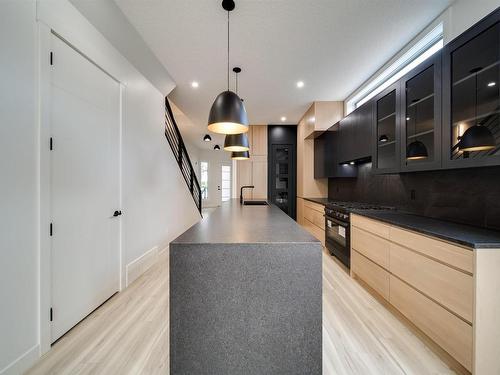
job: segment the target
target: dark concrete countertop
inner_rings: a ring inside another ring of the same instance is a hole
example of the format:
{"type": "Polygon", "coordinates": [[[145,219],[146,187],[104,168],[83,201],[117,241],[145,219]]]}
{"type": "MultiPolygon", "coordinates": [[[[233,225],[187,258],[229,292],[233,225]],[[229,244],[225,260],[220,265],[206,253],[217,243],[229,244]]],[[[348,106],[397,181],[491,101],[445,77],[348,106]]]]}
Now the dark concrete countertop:
{"type": "Polygon", "coordinates": [[[357,214],[378,220],[397,226],[417,232],[476,249],[487,248],[496,248],[500,249],[500,232],[471,226],[454,223],[399,211],[365,210],[355,210],[351,212],[357,214]]]}
{"type": "Polygon", "coordinates": [[[223,203],[220,207],[175,239],[172,243],[187,243],[191,244],[198,243],[214,243],[218,244],[225,243],[316,243],[320,242],[277,207],[273,205],[265,206],[242,206],[236,198],[223,203]]]}
{"type": "Polygon", "coordinates": [[[302,199],[316,203],[320,204],[324,206],[328,204],[329,203],[329,199],[327,198],[304,198],[306,197],[302,198],[302,199]]]}

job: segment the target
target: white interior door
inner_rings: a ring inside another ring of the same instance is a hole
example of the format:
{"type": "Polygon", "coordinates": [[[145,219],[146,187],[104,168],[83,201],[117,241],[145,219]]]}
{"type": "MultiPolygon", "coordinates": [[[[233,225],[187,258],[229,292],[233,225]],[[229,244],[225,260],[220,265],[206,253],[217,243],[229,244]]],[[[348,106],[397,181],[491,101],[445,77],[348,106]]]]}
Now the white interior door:
{"type": "Polygon", "coordinates": [[[223,202],[227,201],[231,199],[232,193],[231,194],[232,182],[232,176],[231,178],[232,172],[232,164],[228,162],[229,163],[221,163],[221,201],[223,202]]]}
{"type": "Polygon", "coordinates": [[[118,82],[53,34],[51,42],[53,54],[53,65],[51,69],[51,134],[53,141],[50,164],[51,182],[51,207],[52,235],[51,240],[52,306],[53,310],[52,333],[52,342],[58,339],[119,289],[120,257],[119,248],[120,216],[113,217],[114,210],[120,210],[119,181],[120,107],[120,87],[118,82]]]}

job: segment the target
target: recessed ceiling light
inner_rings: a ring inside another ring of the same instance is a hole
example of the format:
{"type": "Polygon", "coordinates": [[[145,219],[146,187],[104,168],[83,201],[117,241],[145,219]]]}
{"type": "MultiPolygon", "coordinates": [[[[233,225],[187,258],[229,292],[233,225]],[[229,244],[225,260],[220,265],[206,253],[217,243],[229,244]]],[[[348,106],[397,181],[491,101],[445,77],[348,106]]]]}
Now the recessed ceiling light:
{"type": "Polygon", "coordinates": [[[297,87],[299,88],[303,88],[304,86],[304,82],[302,81],[298,81],[296,84],[297,87]]]}
{"type": "Polygon", "coordinates": [[[496,85],[496,82],[489,82],[487,86],[490,87],[492,87],[496,85]]]}
{"type": "Polygon", "coordinates": [[[281,122],[285,122],[287,118],[284,116],[281,117],[281,122]]]}
{"type": "Polygon", "coordinates": [[[356,163],[353,161],[352,161],[348,164],[353,165],[356,163]]]}
{"type": "Polygon", "coordinates": [[[410,119],[410,117],[406,117],[406,121],[409,121],[410,119]]]}
{"type": "Polygon", "coordinates": [[[199,87],[199,83],[197,81],[193,81],[191,84],[191,85],[193,88],[197,88],[199,87]]]}

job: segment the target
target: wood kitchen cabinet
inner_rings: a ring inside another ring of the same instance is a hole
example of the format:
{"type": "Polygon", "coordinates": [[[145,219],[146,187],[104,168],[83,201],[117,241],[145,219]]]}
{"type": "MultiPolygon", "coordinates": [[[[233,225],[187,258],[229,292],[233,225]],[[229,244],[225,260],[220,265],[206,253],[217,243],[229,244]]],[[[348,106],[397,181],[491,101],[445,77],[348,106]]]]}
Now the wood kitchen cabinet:
{"type": "Polygon", "coordinates": [[[469,29],[444,47],[443,52],[443,131],[442,154],[444,168],[458,168],[500,165],[500,125],[499,121],[500,109],[500,10],[497,10],[469,29]],[[480,126],[493,136],[494,148],[482,151],[461,151],[459,147],[460,139],[469,128],[480,126]]]}
{"type": "Polygon", "coordinates": [[[359,215],[353,214],[351,218],[351,275],[388,302],[394,308],[449,355],[445,360],[459,363],[464,368],[474,374],[500,374],[500,359],[496,351],[500,345],[500,329],[497,322],[500,303],[497,297],[500,280],[498,273],[500,265],[500,249],[481,248],[473,249],[359,215]]]}
{"type": "Polygon", "coordinates": [[[249,185],[253,185],[255,189],[245,189],[243,193],[245,199],[267,199],[268,193],[268,185],[267,174],[268,162],[267,149],[268,145],[267,138],[267,125],[251,125],[247,134],[250,146],[250,159],[246,160],[238,160],[236,163],[236,178],[237,196],[239,197],[241,186],[249,185]]]}

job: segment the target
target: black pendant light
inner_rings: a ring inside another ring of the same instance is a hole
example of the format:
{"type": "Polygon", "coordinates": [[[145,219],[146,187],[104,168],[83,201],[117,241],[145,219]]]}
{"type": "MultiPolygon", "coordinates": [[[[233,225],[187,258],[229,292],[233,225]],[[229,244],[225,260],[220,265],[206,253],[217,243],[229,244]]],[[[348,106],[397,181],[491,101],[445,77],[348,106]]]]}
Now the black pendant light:
{"type": "Polygon", "coordinates": [[[486,127],[477,123],[477,116],[478,82],[477,75],[483,68],[479,67],[471,70],[470,73],[475,74],[475,115],[474,120],[475,124],[467,129],[459,139],[459,150],[464,152],[477,151],[484,151],[494,149],[496,145],[494,137],[490,130],[486,127]]]}
{"type": "Polygon", "coordinates": [[[219,149],[220,151],[220,147],[217,143],[214,147],[214,150],[218,151],[219,149]]]}
{"type": "Polygon", "coordinates": [[[233,0],[222,0],[222,6],[227,12],[227,24],[228,28],[227,37],[227,91],[220,93],[215,100],[210,110],[208,122],[208,130],[216,133],[225,134],[238,134],[248,132],[248,120],[246,111],[242,101],[237,94],[229,90],[229,12],[235,9],[235,4],[233,0]]]}
{"type": "MultiPolygon", "coordinates": [[[[407,147],[406,156],[408,160],[417,160],[426,159],[428,156],[428,152],[426,147],[424,143],[420,141],[416,137],[415,141],[411,142],[407,147]]],[[[414,135],[416,135],[417,114],[418,113],[417,109],[419,99],[414,99],[413,102],[415,105],[415,117],[413,121],[414,123],[414,135]]]]}
{"type": "Polygon", "coordinates": [[[238,152],[232,152],[231,154],[231,158],[234,160],[246,160],[250,158],[249,151],[242,151],[238,152]]]}
{"type": "MultiPolygon", "coordinates": [[[[241,133],[239,134],[229,134],[225,136],[224,149],[226,151],[249,151],[249,143],[248,138],[246,133],[241,133]]],[[[240,67],[233,68],[233,72],[235,72],[236,78],[235,80],[236,82],[235,86],[237,95],[238,91],[238,75],[241,71],[240,67]]]]}
{"type": "Polygon", "coordinates": [[[385,143],[386,142],[389,140],[387,136],[388,135],[382,134],[379,138],[379,142],[385,143]]]}
{"type": "Polygon", "coordinates": [[[244,133],[240,134],[235,134],[227,135],[225,136],[224,149],[226,151],[248,151],[249,149],[249,143],[247,135],[244,133]]]}
{"type": "Polygon", "coordinates": [[[205,142],[210,142],[212,139],[210,135],[208,134],[206,134],[203,139],[205,142]]]}

